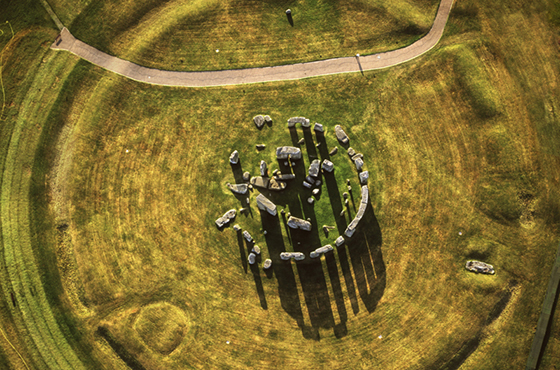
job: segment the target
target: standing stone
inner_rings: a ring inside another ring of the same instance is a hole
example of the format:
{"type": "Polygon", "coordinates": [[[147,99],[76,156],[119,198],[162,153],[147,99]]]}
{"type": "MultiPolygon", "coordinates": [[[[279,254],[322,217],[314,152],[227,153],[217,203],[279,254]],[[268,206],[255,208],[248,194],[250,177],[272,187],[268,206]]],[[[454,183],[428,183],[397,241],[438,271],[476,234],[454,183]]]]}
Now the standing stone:
{"type": "Polygon", "coordinates": [[[305,119],[301,124],[303,128],[308,128],[312,125],[311,124],[309,119],[305,119]]]}
{"type": "Polygon", "coordinates": [[[253,120],[257,128],[260,129],[264,126],[265,120],[263,116],[264,115],[258,115],[254,117],[253,116],[253,120]]]}
{"type": "Polygon", "coordinates": [[[254,253],[250,253],[248,257],[248,261],[251,265],[255,264],[256,260],[256,255],[254,253]]]}
{"type": "Polygon", "coordinates": [[[269,115],[265,115],[264,117],[264,121],[267,125],[271,126],[269,125],[272,125],[273,122],[270,116],[269,115]]]}
{"type": "Polygon", "coordinates": [[[307,181],[303,181],[303,186],[309,189],[312,188],[312,184],[308,183],[307,181]]]}
{"type": "Polygon", "coordinates": [[[266,177],[268,175],[267,170],[267,165],[265,161],[263,160],[261,160],[260,165],[260,172],[261,176],[266,177]]]}
{"type": "Polygon", "coordinates": [[[324,159],[322,163],[322,168],[323,170],[328,172],[332,172],[334,168],[334,164],[330,160],[324,159]]]}
{"type": "Polygon", "coordinates": [[[335,241],[335,245],[338,247],[342,246],[345,242],[344,238],[342,237],[344,236],[339,236],[335,241]]]}
{"type": "Polygon", "coordinates": [[[265,270],[270,268],[272,264],[272,260],[270,259],[266,259],[264,262],[263,266],[263,270],[264,268],[265,270]]]}
{"type": "Polygon", "coordinates": [[[348,154],[351,159],[356,153],[356,151],[351,147],[349,147],[347,151],[348,154]]]}
{"type": "Polygon", "coordinates": [[[256,197],[257,205],[258,209],[264,211],[268,212],[270,215],[275,216],[277,215],[277,210],[276,205],[262,194],[260,194],[256,197]]]}
{"type": "Polygon", "coordinates": [[[363,159],[363,157],[364,157],[362,153],[354,153],[356,154],[351,157],[352,161],[356,161],[359,158],[363,159]]]}
{"type": "Polygon", "coordinates": [[[239,160],[239,154],[237,150],[234,150],[230,155],[229,160],[231,164],[238,164],[239,160]]]}
{"type": "Polygon", "coordinates": [[[309,204],[313,204],[315,202],[314,198],[311,197],[307,199],[307,201],[309,204]]]}
{"type": "Polygon", "coordinates": [[[360,171],[362,170],[364,163],[362,159],[360,158],[359,158],[354,161],[354,162],[357,170],[360,171]]]}
{"type": "Polygon", "coordinates": [[[264,150],[266,147],[266,145],[264,144],[257,144],[256,147],[257,150],[260,151],[264,150]]]}
{"type": "Polygon", "coordinates": [[[348,199],[349,194],[346,192],[344,192],[343,195],[343,197],[345,200],[348,199]]]}
{"type": "Polygon", "coordinates": [[[343,144],[347,144],[349,143],[349,139],[347,135],[344,131],[340,125],[336,125],[335,128],[335,133],[337,138],[339,142],[343,144]]]}
{"type": "Polygon", "coordinates": [[[247,171],[246,170],[243,174],[243,180],[245,181],[249,181],[250,179],[250,173],[247,171]]]}
{"type": "Polygon", "coordinates": [[[316,159],[311,162],[308,172],[309,170],[309,175],[316,178],[318,176],[320,168],[320,163],[321,163],[319,159],[316,159]]]}
{"type": "Polygon", "coordinates": [[[233,227],[233,229],[237,232],[241,230],[241,227],[237,224],[236,223],[233,227]]]}
{"type": "Polygon", "coordinates": [[[252,253],[254,253],[256,255],[260,255],[261,251],[259,246],[258,245],[254,245],[252,249],[252,253]]]}
{"type": "Polygon", "coordinates": [[[247,242],[252,242],[253,240],[251,236],[247,230],[243,231],[243,236],[247,242]]]}
{"type": "Polygon", "coordinates": [[[329,155],[333,156],[333,155],[337,154],[338,150],[338,147],[334,147],[334,149],[333,147],[329,153],[329,155]]]}
{"type": "Polygon", "coordinates": [[[367,184],[369,177],[369,173],[368,171],[364,171],[359,174],[360,184],[365,185],[367,184]]]}
{"type": "Polygon", "coordinates": [[[319,123],[315,123],[314,126],[314,131],[316,131],[318,133],[324,133],[324,129],[323,125],[319,123]]]}
{"type": "Polygon", "coordinates": [[[318,188],[314,189],[313,189],[312,193],[315,197],[316,196],[320,193],[320,189],[316,189],[318,188]]]}

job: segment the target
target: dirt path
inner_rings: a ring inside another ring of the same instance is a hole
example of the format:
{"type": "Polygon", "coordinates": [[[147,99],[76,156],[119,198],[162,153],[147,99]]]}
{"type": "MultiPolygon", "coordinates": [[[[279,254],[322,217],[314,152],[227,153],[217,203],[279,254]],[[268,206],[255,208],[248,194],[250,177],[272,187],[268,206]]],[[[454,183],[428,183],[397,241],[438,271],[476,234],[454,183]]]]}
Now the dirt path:
{"type": "Polygon", "coordinates": [[[57,50],[66,50],[98,66],[137,81],[159,85],[197,87],[232,85],[299,79],[333,74],[365,71],[386,68],[408,61],[425,53],[437,44],[442,35],[454,0],[441,0],[435,20],[431,29],[427,35],[407,47],[387,52],[365,56],[358,56],[338,58],[312,62],[270,67],[230,70],[195,72],[187,72],[167,71],[143,67],[107,54],[96,49],[73,37],[65,27],[50,48],[57,50]]]}

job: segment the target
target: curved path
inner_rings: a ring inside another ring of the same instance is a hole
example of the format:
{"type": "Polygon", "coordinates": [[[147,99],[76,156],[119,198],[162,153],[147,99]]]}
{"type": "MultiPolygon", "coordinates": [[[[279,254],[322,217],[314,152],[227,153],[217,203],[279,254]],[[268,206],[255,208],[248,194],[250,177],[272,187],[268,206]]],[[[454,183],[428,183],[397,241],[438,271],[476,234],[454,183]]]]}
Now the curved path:
{"type": "Polygon", "coordinates": [[[428,51],[437,44],[442,35],[454,0],[441,0],[436,17],[431,29],[427,35],[407,47],[387,52],[365,56],[345,57],[298,64],[246,69],[196,72],[189,72],[167,71],[143,67],[133,63],[104,53],[73,37],[65,27],[50,48],[68,51],[94,64],[113,72],[138,81],[159,85],[197,87],[233,85],[297,79],[341,73],[358,72],[386,68],[408,61],[428,51]]]}

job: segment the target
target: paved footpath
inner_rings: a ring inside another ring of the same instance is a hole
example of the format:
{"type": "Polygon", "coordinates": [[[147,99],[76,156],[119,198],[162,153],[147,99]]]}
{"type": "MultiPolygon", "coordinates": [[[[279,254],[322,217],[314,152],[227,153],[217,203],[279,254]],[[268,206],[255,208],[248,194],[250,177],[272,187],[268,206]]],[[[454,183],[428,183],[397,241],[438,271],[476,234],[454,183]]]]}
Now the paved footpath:
{"type": "Polygon", "coordinates": [[[441,38],[454,0],[441,0],[436,17],[431,29],[427,35],[407,47],[387,52],[365,56],[358,56],[338,58],[305,63],[270,67],[215,71],[189,72],[167,71],[147,68],[104,53],[73,37],[67,29],[63,28],[60,34],[50,48],[57,50],[66,50],[98,66],[137,81],[159,85],[197,87],[233,85],[299,79],[333,74],[357,72],[386,68],[408,61],[425,53],[435,46],[441,38]]]}

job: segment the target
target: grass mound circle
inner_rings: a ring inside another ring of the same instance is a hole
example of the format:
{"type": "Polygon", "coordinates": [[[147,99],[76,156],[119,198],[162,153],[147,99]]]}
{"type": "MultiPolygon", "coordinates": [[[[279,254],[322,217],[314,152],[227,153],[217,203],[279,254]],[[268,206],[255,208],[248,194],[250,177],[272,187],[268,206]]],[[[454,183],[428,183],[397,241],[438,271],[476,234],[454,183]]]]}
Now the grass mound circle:
{"type": "Polygon", "coordinates": [[[164,355],[168,355],[176,349],[182,341],[189,325],[189,321],[184,311],[176,306],[166,302],[162,302],[149,305],[143,308],[138,317],[135,323],[134,328],[147,346],[153,350],[158,352],[164,355]]]}

